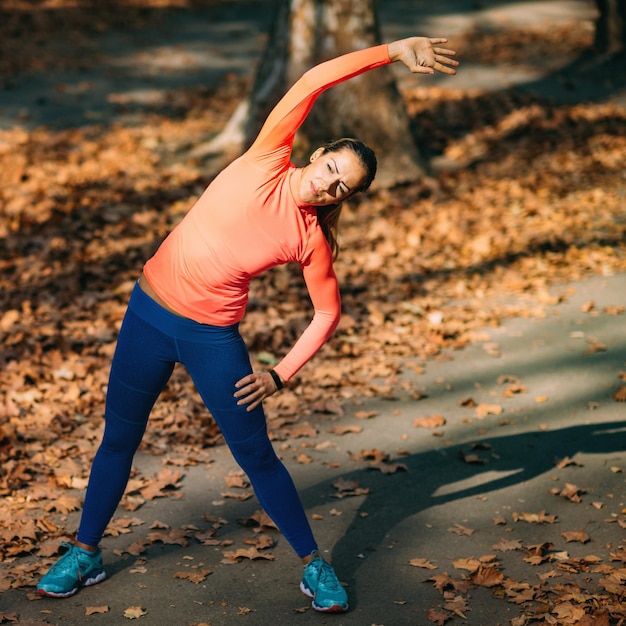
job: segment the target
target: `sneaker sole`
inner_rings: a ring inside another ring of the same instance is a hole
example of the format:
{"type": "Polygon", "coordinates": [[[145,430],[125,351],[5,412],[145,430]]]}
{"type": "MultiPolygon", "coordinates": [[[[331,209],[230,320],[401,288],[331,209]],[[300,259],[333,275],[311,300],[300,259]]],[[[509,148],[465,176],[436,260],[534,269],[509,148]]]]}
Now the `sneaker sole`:
{"type": "Polygon", "coordinates": [[[301,581],[300,586],[301,592],[306,596],[313,599],[312,604],[313,609],[319,612],[347,612],[348,608],[348,605],[343,606],[341,605],[334,605],[330,607],[323,607],[316,604],[314,599],[315,597],[311,590],[307,587],[301,581]]]}
{"type": "Polygon", "coordinates": [[[300,589],[303,594],[310,598],[314,598],[314,594],[313,593],[309,588],[305,586],[303,582],[301,582],[300,585],[300,589]]]}
{"type": "Polygon", "coordinates": [[[349,606],[334,605],[331,607],[321,607],[313,601],[312,604],[313,609],[319,612],[340,613],[347,612],[349,606]]]}
{"type": "Polygon", "coordinates": [[[40,588],[37,589],[38,594],[42,596],[56,598],[67,598],[72,596],[78,591],[80,587],[84,587],[91,586],[103,581],[106,577],[106,572],[103,571],[95,577],[91,577],[80,583],[80,585],[68,592],[61,593],[53,592],[40,588]]]}

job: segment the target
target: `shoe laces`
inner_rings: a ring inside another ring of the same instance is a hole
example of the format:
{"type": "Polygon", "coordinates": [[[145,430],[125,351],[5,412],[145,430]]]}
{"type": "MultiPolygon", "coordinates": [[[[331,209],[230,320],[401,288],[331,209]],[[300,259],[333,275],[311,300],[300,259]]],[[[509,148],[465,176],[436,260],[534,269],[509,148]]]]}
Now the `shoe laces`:
{"type": "Polygon", "coordinates": [[[56,572],[60,571],[65,572],[69,569],[70,564],[67,562],[70,561],[76,564],[76,568],[80,571],[78,560],[78,556],[72,545],[62,540],[61,545],[63,548],[67,548],[67,552],[55,563],[54,563],[50,569],[50,572],[56,572]]]}
{"type": "Polygon", "coordinates": [[[318,583],[324,586],[329,589],[336,589],[340,588],[340,584],[334,571],[331,565],[322,560],[318,573],[318,583]]]}
{"type": "Polygon", "coordinates": [[[61,546],[67,548],[67,552],[55,563],[53,565],[50,572],[61,573],[65,573],[71,570],[71,565],[75,566],[76,570],[78,571],[79,579],[82,579],[82,573],[78,553],[74,546],[66,542],[61,542],[61,546]]]}

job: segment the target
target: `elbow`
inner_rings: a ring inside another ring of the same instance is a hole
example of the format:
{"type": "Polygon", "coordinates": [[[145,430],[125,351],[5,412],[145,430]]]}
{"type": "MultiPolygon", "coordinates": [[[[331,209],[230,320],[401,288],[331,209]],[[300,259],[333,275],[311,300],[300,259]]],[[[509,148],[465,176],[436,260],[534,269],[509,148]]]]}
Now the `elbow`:
{"type": "Polygon", "coordinates": [[[323,329],[323,333],[327,338],[331,336],[337,328],[341,319],[341,310],[338,306],[334,311],[316,311],[314,317],[314,324],[323,329]]]}

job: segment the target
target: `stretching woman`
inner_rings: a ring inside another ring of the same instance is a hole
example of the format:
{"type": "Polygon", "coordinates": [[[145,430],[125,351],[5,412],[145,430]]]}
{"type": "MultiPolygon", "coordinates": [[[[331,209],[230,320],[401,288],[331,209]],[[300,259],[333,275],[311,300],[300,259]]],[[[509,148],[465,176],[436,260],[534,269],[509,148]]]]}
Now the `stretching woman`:
{"type": "Polygon", "coordinates": [[[319,95],[333,85],[380,66],[399,60],[415,73],[455,73],[454,51],[439,47],[447,39],[413,37],[343,55],[314,67],[303,75],[272,110],[253,145],[219,174],[146,264],[134,290],[121,328],[111,368],[105,408],[105,431],[92,467],[76,540],[36,586],[41,596],[66,597],[105,578],[99,544],[126,488],[133,458],[142,438],[153,406],[178,361],[185,366],[235,458],[249,478],[259,502],[305,565],[300,589],[312,599],[313,608],[320,611],[346,611],[348,599],[331,566],[322,559],[294,483],[271,445],[261,402],[283,387],[330,337],[340,320],[340,297],[332,262],[337,249],[335,233],[341,201],[368,188],[375,175],[376,161],[373,151],[357,140],[343,139],[316,149],[306,167],[296,168],[290,161],[294,136],[319,95]],[[238,325],[245,312],[251,278],[274,266],[291,262],[300,264],[314,310],[314,319],[273,371],[254,373],[238,325]]]}

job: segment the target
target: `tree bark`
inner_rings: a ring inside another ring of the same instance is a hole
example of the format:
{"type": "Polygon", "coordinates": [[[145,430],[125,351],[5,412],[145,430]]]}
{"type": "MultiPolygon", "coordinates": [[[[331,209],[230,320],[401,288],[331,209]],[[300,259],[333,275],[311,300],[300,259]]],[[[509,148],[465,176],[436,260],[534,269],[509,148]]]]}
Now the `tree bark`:
{"type": "Polygon", "coordinates": [[[622,52],[626,49],[626,0],[596,0],[596,5],[599,12],[595,27],[594,50],[601,55],[611,55],[622,52]]]}
{"type": "MultiPolygon", "coordinates": [[[[279,0],[268,42],[257,71],[251,95],[248,101],[240,106],[226,130],[212,142],[196,149],[196,157],[221,149],[232,155],[236,145],[244,149],[253,141],[270,111],[290,86],[308,69],[316,64],[342,54],[381,43],[375,0],[279,0]],[[243,131],[235,119],[245,120],[243,131]]],[[[347,136],[355,137],[365,142],[376,152],[379,166],[375,184],[379,187],[389,187],[418,180],[425,175],[425,165],[420,156],[403,98],[397,87],[390,67],[382,67],[335,86],[319,98],[297,136],[293,153],[302,156],[327,141],[347,136]]]]}

